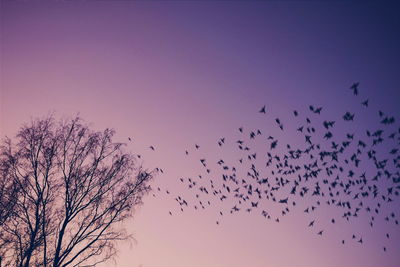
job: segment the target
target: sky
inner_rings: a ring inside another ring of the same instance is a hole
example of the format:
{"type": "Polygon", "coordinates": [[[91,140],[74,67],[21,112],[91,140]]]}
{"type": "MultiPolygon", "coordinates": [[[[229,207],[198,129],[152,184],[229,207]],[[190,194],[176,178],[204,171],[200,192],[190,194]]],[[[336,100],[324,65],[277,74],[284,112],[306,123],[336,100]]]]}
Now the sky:
{"type": "MultiPolygon", "coordinates": [[[[193,198],[193,193],[178,182],[180,177],[193,177],[203,171],[198,159],[204,157],[214,160],[222,157],[234,161],[238,156],[236,150],[221,150],[216,143],[223,135],[232,148],[240,126],[282,136],[290,144],[302,143],[294,133],[280,133],[273,123],[277,116],[289,127],[295,127],[291,111],[295,109],[305,113],[309,104],[323,107],[323,116],[339,119],[347,109],[358,113],[356,126],[341,123],[339,131],[365,129],[376,122],[378,109],[399,117],[400,24],[399,9],[393,2],[375,1],[337,1],[105,1],[2,1],[0,15],[0,68],[0,136],[13,136],[22,124],[33,118],[53,113],[60,118],[78,114],[98,130],[110,127],[117,131],[116,140],[129,143],[128,149],[143,154],[145,167],[163,167],[164,173],[157,176],[153,183],[155,198],[150,193],[135,213],[134,219],[124,224],[135,240],[120,245],[120,252],[111,265],[125,267],[202,267],[265,267],[398,266],[400,261],[400,228],[377,222],[377,227],[371,231],[365,218],[334,226],[321,222],[325,235],[320,237],[306,227],[311,218],[305,217],[301,209],[293,212],[278,223],[268,222],[257,214],[240,213],[219,219],[218,213],[224,204],[216,203],[206,210],[196,211],[190,208],[181,213],[172,197],[164,193],[167,188],[172,194],[193,198]],[[340,244],[340,239],[355,232],[363,235],[364,244],[340,244]],[[392,235],[386,254],[382,250],[382,234],[388,230],[392,235]],[[360,82],[360,97],[353,97],[349,88],[353,82],[360,82]],[[368,97],[371,109],[362,109],[360,102],[368,97]],[[257,112],[265,104],[268,113],[263,117],[257,112]],[[148,150],[149,145],[155,145],[156,151],[148,150]],[[195,151],[194,144],[199,144],[201,149],[195,151]]],[[[329,218],[333,211],[328,209],[319,211],[318,218],[329,218]]]]}

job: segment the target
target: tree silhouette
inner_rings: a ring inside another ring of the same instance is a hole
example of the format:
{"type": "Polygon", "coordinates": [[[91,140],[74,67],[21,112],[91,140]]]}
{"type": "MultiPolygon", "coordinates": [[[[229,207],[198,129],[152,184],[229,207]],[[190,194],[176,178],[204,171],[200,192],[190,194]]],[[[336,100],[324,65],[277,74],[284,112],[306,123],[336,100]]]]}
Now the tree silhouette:
{"type": "Polygon", "coordinates": [[[0,161],[1,172],[0,185],[0,266],[17,266],[21,267],[36,266],[92,266],[109,259],[115,254],[115,241],[130,238],[120,223],[133,216],[133,209],[142,203],[142,198],[150,189],[148,183],[154,173],[145,171],[136,163],[134,155],[123,150],[123,144],[111,141],[115,131],[109,129],[99,132],[92,131],[79,117],[58,122],[52,117],[34,120],[31,124],[23,126],[17,134],[15,144],[8,138],[2,141],[0,161]]]}

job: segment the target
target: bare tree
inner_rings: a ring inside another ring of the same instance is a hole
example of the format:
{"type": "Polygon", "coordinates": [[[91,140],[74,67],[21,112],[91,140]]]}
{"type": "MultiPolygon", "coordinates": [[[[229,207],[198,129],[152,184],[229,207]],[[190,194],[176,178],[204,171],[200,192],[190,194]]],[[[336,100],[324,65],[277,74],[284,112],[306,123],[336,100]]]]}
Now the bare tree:
{"type": "Polygon", "coordinates": [[[0,206],[0,265],[24,267],[33,266],[50,266],[54,267],[75,266],[92,266],[109,259],[116,253],[115,246],[116,241],[130,238],[120,223],[132,216],[134,208],[142,203],[142,198],[150,189],[148,183],[154,173],[145,171],[136,164],[134,155],[123,150],[123,144],[111,141],[115,131],[109,129],[99,132],[92,131],[79,117],[56,123],[53,117],[33,121],[30,125],[23,126],[16,137],[17,142],[13,144],[9,138],[2,141],[0,163],[1,170],[0,185],[0,200],[7,205],[0,206]]]}

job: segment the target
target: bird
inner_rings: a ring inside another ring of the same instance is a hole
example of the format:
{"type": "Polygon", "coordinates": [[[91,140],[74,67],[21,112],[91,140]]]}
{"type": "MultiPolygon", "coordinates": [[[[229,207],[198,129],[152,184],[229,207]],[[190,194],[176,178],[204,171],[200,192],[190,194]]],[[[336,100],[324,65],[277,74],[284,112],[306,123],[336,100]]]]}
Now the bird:
{"type": "Polygon", "coordinates": [[[358,90],[359,82],[356,82],[352,84],[350,88],[352,91],[353,89],[353,94],[356,95],[358,95],[358,90]]]}
{"type": "Polygon", "coordinates": [[[265,115],[266,111],[266,106],[265,105],[260,109],[259,113],[264,113],[265,115]]]}
{"type": "Polygon", "coordinates": [[[355,115],[350,113],[351,112],[347,112],[343,115],[343,119],[346,121],[351,121],[353,120],[355,115]]]}
{"type": "Polygon", "coordinates": [[[271,149],[275,149],[277,147],[278,141],[279,140],[275,140],[271,143],[270,147],[271,149]]]}

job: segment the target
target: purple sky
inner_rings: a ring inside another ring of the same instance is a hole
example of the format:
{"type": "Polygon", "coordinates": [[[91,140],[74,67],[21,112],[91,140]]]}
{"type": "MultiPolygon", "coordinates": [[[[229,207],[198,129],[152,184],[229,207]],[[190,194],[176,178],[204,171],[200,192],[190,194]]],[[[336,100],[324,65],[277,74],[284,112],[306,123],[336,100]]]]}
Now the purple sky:
{"type": "MultiPolygon", "coordinates": [[[[22,123],[54,111],[58,117],[80,115],[97,129],[112,127],[117,130],[119,141],[126,141],[129,135],[135,140],[129,147],[133,151],[143,151],[146,166],[160,166],[166,171],[156,179],[154,186],[190,197],[190,192],[180,185],[177,178],[195,176],[202,170],[198,163],[200,157],[237,159],[235,152],[221,151],[215,143],[223,135],[233,147],[239,125],[249,129],[259,128],[271,134],[279,134],[273,120],[279,116],[288,126],[295,127],[291,113],[293,109],[306,112],[308,104],[324,107],[323,116],[338,120],[347,109],[357,113],[355,127],[342,123],[337,125],[341,131],[365,129],[377,121],[377,110],[381,109],[399,118],[400,82],[400,19],[396,5],[379,1],[332,1],[320,3],[316,1],[258,2],[223,1],[213,2],[164,2],[95,1],[91,2],[1,2],[1,54],[0,135],[14,135],[22,123]],[[354,98],[348,88],[355,81],[360,81],[360,97],[354,98]],[[189,157],[184,156],[185,149],[193,150],[194,143],[200,144],[202,149],[189,157]],[[370,98],[370,109],[364,110],[359,103],[366,98],[370,98]],[[257,112],[262,105],[267,105],[267,116],[261,116],[257,112]],[[146,148],[151,144],[157,147],[155,153],[146,148]]],[[[326,229],[326,235],[321,238],[306,227],[311,218],[302,215],[302,210],[295,211],[279,223],[266,222],[261,216],[242,213],[224,218],[218,227],[215,223],[220,207],[202,211],[189,210],[174,216],[168,216],[168,210],[179,210],[172,198],[159,193],[156,198],[146,197],[144,206],[139,208],[133,221],[125,224],[137,241],[121,245],[121,252],[115,260],[115,266],[170,267],[243,267],[275,267],[398,266],[400,261],[400,230],[382,223],[371,231],[365,218],[326,229]],[[354,232],[363,233],[363,246],[353,243],[343,246],[338,241],[354,232]],[[387,253],[382,252],[382,234],[391,231],[392,237],[386,244],[389,249],[387,253]]],[[[288,131],[282,138],[293,145],[304,141],[288,131]]],[[[330,217],[331,210],[321,210],[317,217],[330,217]]]]}

